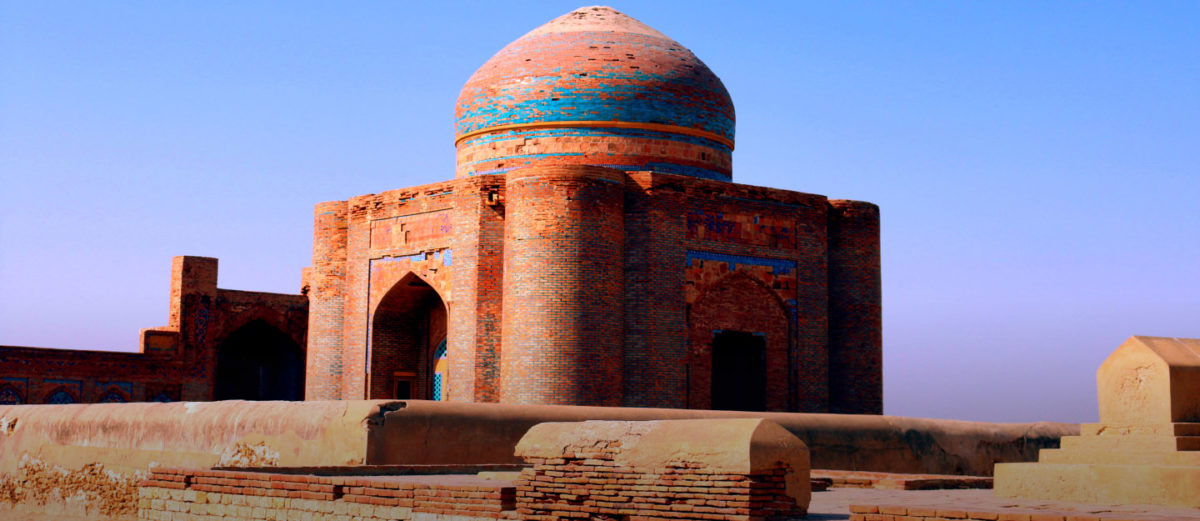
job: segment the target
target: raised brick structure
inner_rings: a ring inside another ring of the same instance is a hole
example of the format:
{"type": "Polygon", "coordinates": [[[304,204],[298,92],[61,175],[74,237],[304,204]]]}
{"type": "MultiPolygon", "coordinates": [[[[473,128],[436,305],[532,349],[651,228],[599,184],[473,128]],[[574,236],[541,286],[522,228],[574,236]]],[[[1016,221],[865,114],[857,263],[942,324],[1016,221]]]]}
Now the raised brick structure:
{"type": "Polygon", "coordinates": [[[593,421],[576,423],[549,423],[533,426],[517,446],[515,453],[533,466],[522,471],[516,483],[516,508],[522,519],[549,521],[574,518],[663,520],[674,519],[717,519],[733,521],[755,521],[770,518],[805,516],[810,500],[808,450],[804,443],[773,422],[761,419],[640,421],[636,422],[593,421]]]}
{"type": "Polygon", "coordinates": [[[173,258],[168,326],[141,330],[139,353],[130,353],[0,346],[0,404],[84,403],[146,401],[201,401],[217,399],[301,399],[303,395],[303,367],[308,304],[306,296],[217,289],[217,259],[184,256],[173,258]]]}
{"type": "Polygon", "coordinates": [[[313,266],[304,272],[311,302],[306,399],[427,398],[484,402],[866,413],[882,411],[879,228],[879,208],[869,203],[732,183],[735,109],[720,79],[685,47],[628,16],[604,7],[589,7],[561,16],[503,48],[467,81],[456,106],[457,171],[454,180],[320,204],[316,208],[313,266]]]}

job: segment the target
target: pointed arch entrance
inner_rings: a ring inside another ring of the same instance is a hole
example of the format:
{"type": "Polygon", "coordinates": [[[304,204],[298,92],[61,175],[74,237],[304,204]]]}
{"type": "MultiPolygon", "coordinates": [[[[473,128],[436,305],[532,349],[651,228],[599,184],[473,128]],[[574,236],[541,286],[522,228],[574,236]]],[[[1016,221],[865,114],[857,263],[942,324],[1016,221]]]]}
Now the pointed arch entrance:
{"type": "Polygon", "coordinates": [[[218,346],[213,396],[214,400],[303,400],[305,359],[303,350],[295,340],[264,320],[258,319],[249,322],[230,333],[218,346]]]}
{"type": "Polygon", "coordinates": [[[448,354],[446,350],[447,322],[447,307],[438,292],[419,276],[409,273],[389,289],[377,306],[372,317],[369,350],[369,368],[368,399],[420,399],[445,400],[449,397],[448,380],[448,354]]]}
{"type": "Polygon", "coordinates": [[[689,357],[689,408],[758,411],[787,411],[789,406],[789,373],[793,370],[788,355],[791,333],[787,311],[780,299],[762,281],[742,273],[733,273],[708,286],[688,311],[690,352],[689,357]]]}

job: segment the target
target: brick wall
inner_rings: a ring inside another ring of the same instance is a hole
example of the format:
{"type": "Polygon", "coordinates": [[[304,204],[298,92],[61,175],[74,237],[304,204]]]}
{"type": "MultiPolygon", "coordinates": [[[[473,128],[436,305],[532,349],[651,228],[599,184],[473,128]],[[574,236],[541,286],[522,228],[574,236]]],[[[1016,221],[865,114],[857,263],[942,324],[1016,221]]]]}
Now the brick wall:
{"type": "Polygon", "coordinates": [[[345,281],[347,234],[346,201],[334,201],[319,204],[315,207],[312,267],[307,271],[306,284],[311,304],[308,328],[308,339],[306,363],[306,386],[305,399],[310,400],[325,400],[341,398],[343,366],[342,361],[342,335],[344,327],[345,281]]]}
{"type": "Polygon", "coordinates": [[[622,404],[623,298],[624,173],[597,167],[534,167],[508,174],[506,193],[505,251],[501,373],[501,401],[512,403],[599,405],[615,406],[622,404]]]}
{"type": "MultiPolygon", "coordinates": [[[[668,174],[566,166],[519,169],[504,175],[484,175],[353,198],[346,203],[345,260],[340,267],[313,264],[308,280],[340,288],[341,331],[330,331],[314,311],[310,370],[342,361],[341,371],[318,377],[317,383],[340,378],[342,397],[391,397],[391,369],[367,377],[373,360],[409,358],[419,388],[427,388],[429,337],[389,351],[387,328],[373,329],[392,304],[380,307],[404,277],[417,276],[434,290],[449,312],[445,323],[450,367],[448,399],[459,401],[595,404],[653,407],[711,408],[712,342],[720,331],[742,332],[764,338],[767,355],[767,410],[825,412],[834,405],[851,412],[881,412],[877,209],[868,203],[830,202],[823,196],[668,174]],[[319,279],[327,271],[340,279],[319,279]]],[[[320,250],[338,251],[339,231],[320,250]]],[[[397,334],[425,326],[398,326],[397,334]]],[[[322,212],[316,227],[329,229],[322,212]]],[[[314,304],[314,309],[338,308],[332,304],[314,304]]]]}
{"type": "Polygon", "coordinates": [[[501,484],[491,484],[479,479],[467,479],[469,484],[438,483],[436,477],[426,482],[397,479],[391,476],[326,476],[211,470],[157,469],[139,485],[138,519],[179,521],[223,519],[231,521],[273,519],[333,520],[350,518],[368,520],[407,520],[417,518],[433,521],[471,519],[514,519],[514,487],[501,484]]]}
{"type": "Polygon", "coordinates": [[[0,402],[33,404],[48,403],[89,403],[109,401],[204,401],[212,399],[218,352],[224,340],[244,326],[257,321],[277,330],[302,350],[306,342],[308,304],[306,296],[217,289],[217,259],[183,256],[173,258],[168,326],[143,330],[140,335],[139,353],[109,352],[0,346],[0,402]]]}

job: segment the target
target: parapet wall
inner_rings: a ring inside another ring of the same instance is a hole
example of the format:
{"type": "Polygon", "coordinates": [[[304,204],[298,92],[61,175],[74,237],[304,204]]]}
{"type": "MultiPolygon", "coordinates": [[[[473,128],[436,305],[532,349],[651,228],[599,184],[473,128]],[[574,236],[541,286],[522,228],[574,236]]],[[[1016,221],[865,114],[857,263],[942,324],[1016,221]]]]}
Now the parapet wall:
{"type": "Polygon", "coordinates": [[[149,469],[161,467],[206,468],[217,466],[296,466],[363,465],[369,436],[390,402],[262,402],[224,401],[208,402],[0,406],[0,518],[5,518],[4,509],[16,507],[17,511],[95,518],[128,518],[136,505],[137,483],[149,469]]]}
{"type": "Polygon", "coordinates": [[[1060,437],[1079,433],[1079,425],[1047,422],[1010,424],[882,416],[797,413],[765,413],[664,409],[557,406],[522,406],[503,404],[462,404],[411,400],[403,402],[405,407],[385,413],[381,431],[371,436],[367,460],[374,464],[518,463],[513,451],[521,437],[537,423],[594,420],[654,420],[710,418],[769,418],[805,442],[811,452],[812,468],[934,474],[991,475],[994,462],[1035,461],[1040,448],[1056,448],[1060,437]],[[473,440],[489,440],[484,444],[473,440]]]}
{"type": "Polygon", "coordinates": [[[1040,448],[1057,447],[1061,436],[1079,434],[1078,425],[1050,423],[1002,424],[878,416],[792,413],[744,413],[724,411],[448,403],[410,400],[402,401],[262,402],[231,401],[207,402],[0,406],[0,504],[32,505],[34,511],[46,510],[49,504],[74,513],[119,512],[136,498],[136,482],[151,468],[167,467],[204,469],[216,466],[235,467],[454,464],[499,464],[522,463],[514,454],[518,441],[538,423],[592,420],[653,420],[711,418],[767,418],[777,423],[809,446],[813,468],[882,471],[910,473],[991,475],[993,462],[1034,461],[1040,448]]]}

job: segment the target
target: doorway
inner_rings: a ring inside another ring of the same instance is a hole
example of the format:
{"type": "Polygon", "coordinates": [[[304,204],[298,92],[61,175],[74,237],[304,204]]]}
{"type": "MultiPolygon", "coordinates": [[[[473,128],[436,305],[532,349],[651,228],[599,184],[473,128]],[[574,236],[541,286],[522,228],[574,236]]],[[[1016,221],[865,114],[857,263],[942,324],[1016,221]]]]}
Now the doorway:
{"type": "Polygon", "coordinates": [[[712,347],[712,378],[711,382],[712,410],[766,411],[766,343],[764,335],[738,331],[717,331],[714,335],[712,347]]]}

